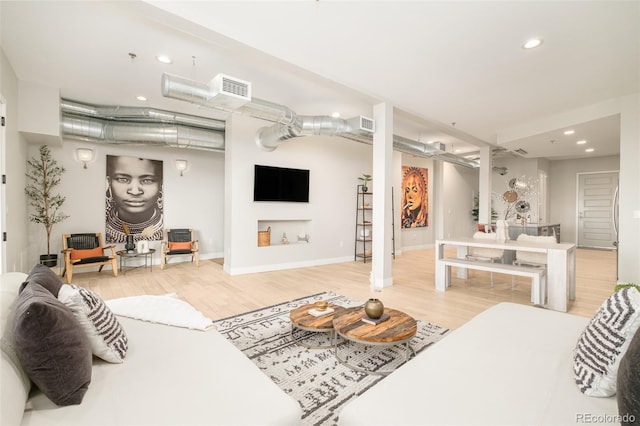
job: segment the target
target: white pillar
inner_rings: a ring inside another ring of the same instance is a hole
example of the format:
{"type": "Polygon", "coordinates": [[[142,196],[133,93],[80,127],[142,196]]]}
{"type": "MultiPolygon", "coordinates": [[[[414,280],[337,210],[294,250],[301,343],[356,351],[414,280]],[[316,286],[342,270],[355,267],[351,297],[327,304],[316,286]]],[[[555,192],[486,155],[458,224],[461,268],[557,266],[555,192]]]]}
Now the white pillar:
{"type": "Polygon", "coordinates": [[[491,147],[485,146],[480,148],[480,159],[479,182],[479,209],[478,224],[491,224],[491,206],[492,174],[493,164],[492,162],[491,147]]]}
{"type": "Polygon", "coordinates": [[[372,268],[370,280],[371,290],[380,290],[393,284],[392,271],[392,221],[391,190],[393,183],[392,175],[393,169],[393,105],[386,103],[381,103],[374,106],[375,132],[373,136],[373,172],[372,188],[373,194],[372,201],[373,205],[372,218],[372,268]]]}

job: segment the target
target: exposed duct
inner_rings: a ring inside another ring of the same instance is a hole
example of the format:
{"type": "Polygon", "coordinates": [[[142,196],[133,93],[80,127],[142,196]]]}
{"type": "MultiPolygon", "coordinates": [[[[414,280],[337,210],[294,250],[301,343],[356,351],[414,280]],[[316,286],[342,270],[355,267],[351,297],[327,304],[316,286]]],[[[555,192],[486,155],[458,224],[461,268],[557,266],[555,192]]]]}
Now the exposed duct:
{"type": "Polygon", "coordinates": [[[220,151],[224,151],[224,133],[225,125],[224,121],[154,109],[116,106],[104,106],[85,104],[79,102],[63,99],[61,103],[62,123],[61,122],[63,136],[67,138],[87,141],[117,144],[150,144],[170,147],[220,151]]]}
{"type": "MultiPolygon", "coordinates": [[[[299,116],[288,107],[256,98],[252,98],[236,109],[229,109],[224,105],[225,97],[220,91],[209,84],[199,82],[175,75],[164,73],[162,77],[161,89],[163,96],[186,101],[199,105],[229,112],[235,112],[261,119],[274,122],[272,126],[259,129],[256,135],[256,144],[266,150],[273,151],[279,144],[290,139],[303,136],[318,135],[337,136],[371,145],[373,132],[373,120],[358,116],[348,120],[324,116],[299,116]],[[366,119],[372,124],[369,128],[366,119]]],[[[460,157],[410,139],[394,135],[393,140],[394,149],[402,152],[424,157],[431,157],[452,163],[473,168],[480,167],[478,162],[460,157]]]]}

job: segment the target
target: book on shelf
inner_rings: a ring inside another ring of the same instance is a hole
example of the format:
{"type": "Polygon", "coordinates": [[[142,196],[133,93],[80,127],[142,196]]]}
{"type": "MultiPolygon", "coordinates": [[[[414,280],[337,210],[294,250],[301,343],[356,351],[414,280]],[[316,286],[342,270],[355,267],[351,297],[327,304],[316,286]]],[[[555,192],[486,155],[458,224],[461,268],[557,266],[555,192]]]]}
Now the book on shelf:
{"type": "Polygon", "coordinates": [[[390,317],[390,315],[386,313],[383,313],[381,317],[376,319],[370,317],[366,315],[362,317],[362,322],[373,325],[377,325],[388,320],[390,317]]]}

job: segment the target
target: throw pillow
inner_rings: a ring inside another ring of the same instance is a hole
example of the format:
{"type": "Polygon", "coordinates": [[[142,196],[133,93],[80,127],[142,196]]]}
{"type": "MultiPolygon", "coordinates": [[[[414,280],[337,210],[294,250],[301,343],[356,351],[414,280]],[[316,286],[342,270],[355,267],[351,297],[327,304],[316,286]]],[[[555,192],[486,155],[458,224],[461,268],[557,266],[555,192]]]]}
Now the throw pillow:
{"type": "Polygon", "coordinates": [[[618,409],[622,425],[628,425],[637,424],[636,419],[640,420],[640,332],[636,332],[625,354],[622,358],[620,362],[617,378],[617,397],[618,409]]]}
{"type": "Polygon", "coordinates": [[[75,249],[71,250],[70,255],[71,260],[74,261],[83,259],[88,258],[105,256],[103,250],[101,247],[97,247],[93,249],[75,249]]]}
{"type": "Polygon", "coordinates": [[[169,249],[170,251],[179,250],[191,250],[191,242],[169,242],[169,249]]]}
{"type": "Polygon", "coordinates": [[[581,391],[589,396],[602,397],[613,396],[616,392],[616,380],[619,364],[640,324],[640,293],[636,288],[630,287],[615,292],[602,304],[580,337],[574,352],[574,371],[576,383],[581,391]]]}
{"type": "Polygon", "coordinates": [[[93,354],[108,362],[117,363],[122,363],[126,355],[128,347],[128,340],[124,330],[116,317],[99,296],[90,290],[73,285],[64,284],[60,290],[58,299],[69,308],[88,337],[93,354]]]}
{"type": "Polygon", "coordinates": [[[46,289],[37,283],[31,282],[23,290],[18,299],[13,325],[14,346],[18,360],[33,383],[54,403],[62,406],[80,404],[91,382],[92,366],[92,354],[88,340],[72,313],[46,289]]]}
{"type": "Polygon", "coordinates": [[[40,264],[36,264],[31,270],[27,278],[20,288],[20,292],[28,284],[26,283],[34,282],[40,285],[49,291],[56,297],[57,297],[61,286],[63,283],[59,276],[58,276],[47,266],[40,264]]]}

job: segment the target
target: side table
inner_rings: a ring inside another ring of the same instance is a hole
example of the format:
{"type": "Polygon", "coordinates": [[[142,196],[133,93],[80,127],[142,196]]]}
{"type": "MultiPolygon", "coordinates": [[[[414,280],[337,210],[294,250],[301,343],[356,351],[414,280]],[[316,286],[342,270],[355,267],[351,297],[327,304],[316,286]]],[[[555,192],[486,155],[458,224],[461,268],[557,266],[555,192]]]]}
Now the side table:
{"type": "MultiPolygon", "coordinates": [[[[408,361],[415,353],[409,342],[414,337],[417,331],[417,323],[415,319],[403,312],[385,307],[384,312],[390,316],[388,320],[376,325],[367,324],[361,320],[366,315],[362,306],[343,310],[334,316],[333,325],[335,332],[334,339],[340,336],[349,341],[368,346],[375,346],[390,347],[394,346],[403,347],[404,351],[404,360],[398,365],[394,369],[408,361]]],[[[390,374],[393,370],[387,370],[383,371],[366,368],[349,361],[346,357],[341,357],[336,344],[334,354],[338,362],[354,370],[369,374],[386,375],[390,374]]]]}
{"type": "Polygon", "coordinates": [[[333,309],[332,313],[319,316],[314,316],[308,312],[316,306],[313,304],[307,304],[294,309],[290,312],[291,330],[291,336],[293,341],[302,346],[311,349],[315,349],[332,347],[335,342],[333,334],[333,319],[336,314],[342,312],[345,308],[330,303],[328,307],[333,309]],[[305,333],[301,336],[296,334],[298,329],[306,332],[321,333],[329,333],[329,342],[327,345],[321,344],[309,344],[305,342],[308,333],[305,333]]]}
{"type": "Polygon", "coordinates": [[[153,259],[153,255],[156,250],[154,249],[149,249],[149,251],[140,253],[133,251],[121,250],[115,253],[119,256],[119,263],[120,271],[124,274],[126,274],[127,265],[128,259],[136,258],[140,257],[144,257],[144,265],[133,267],[129,267],[129,269],[134,269],[139,267],[143,267],[145,268],[149,267],[150,271],[152,271],[153,259]],[[150,257],[150,262],[147,261],[150,257]]]}

